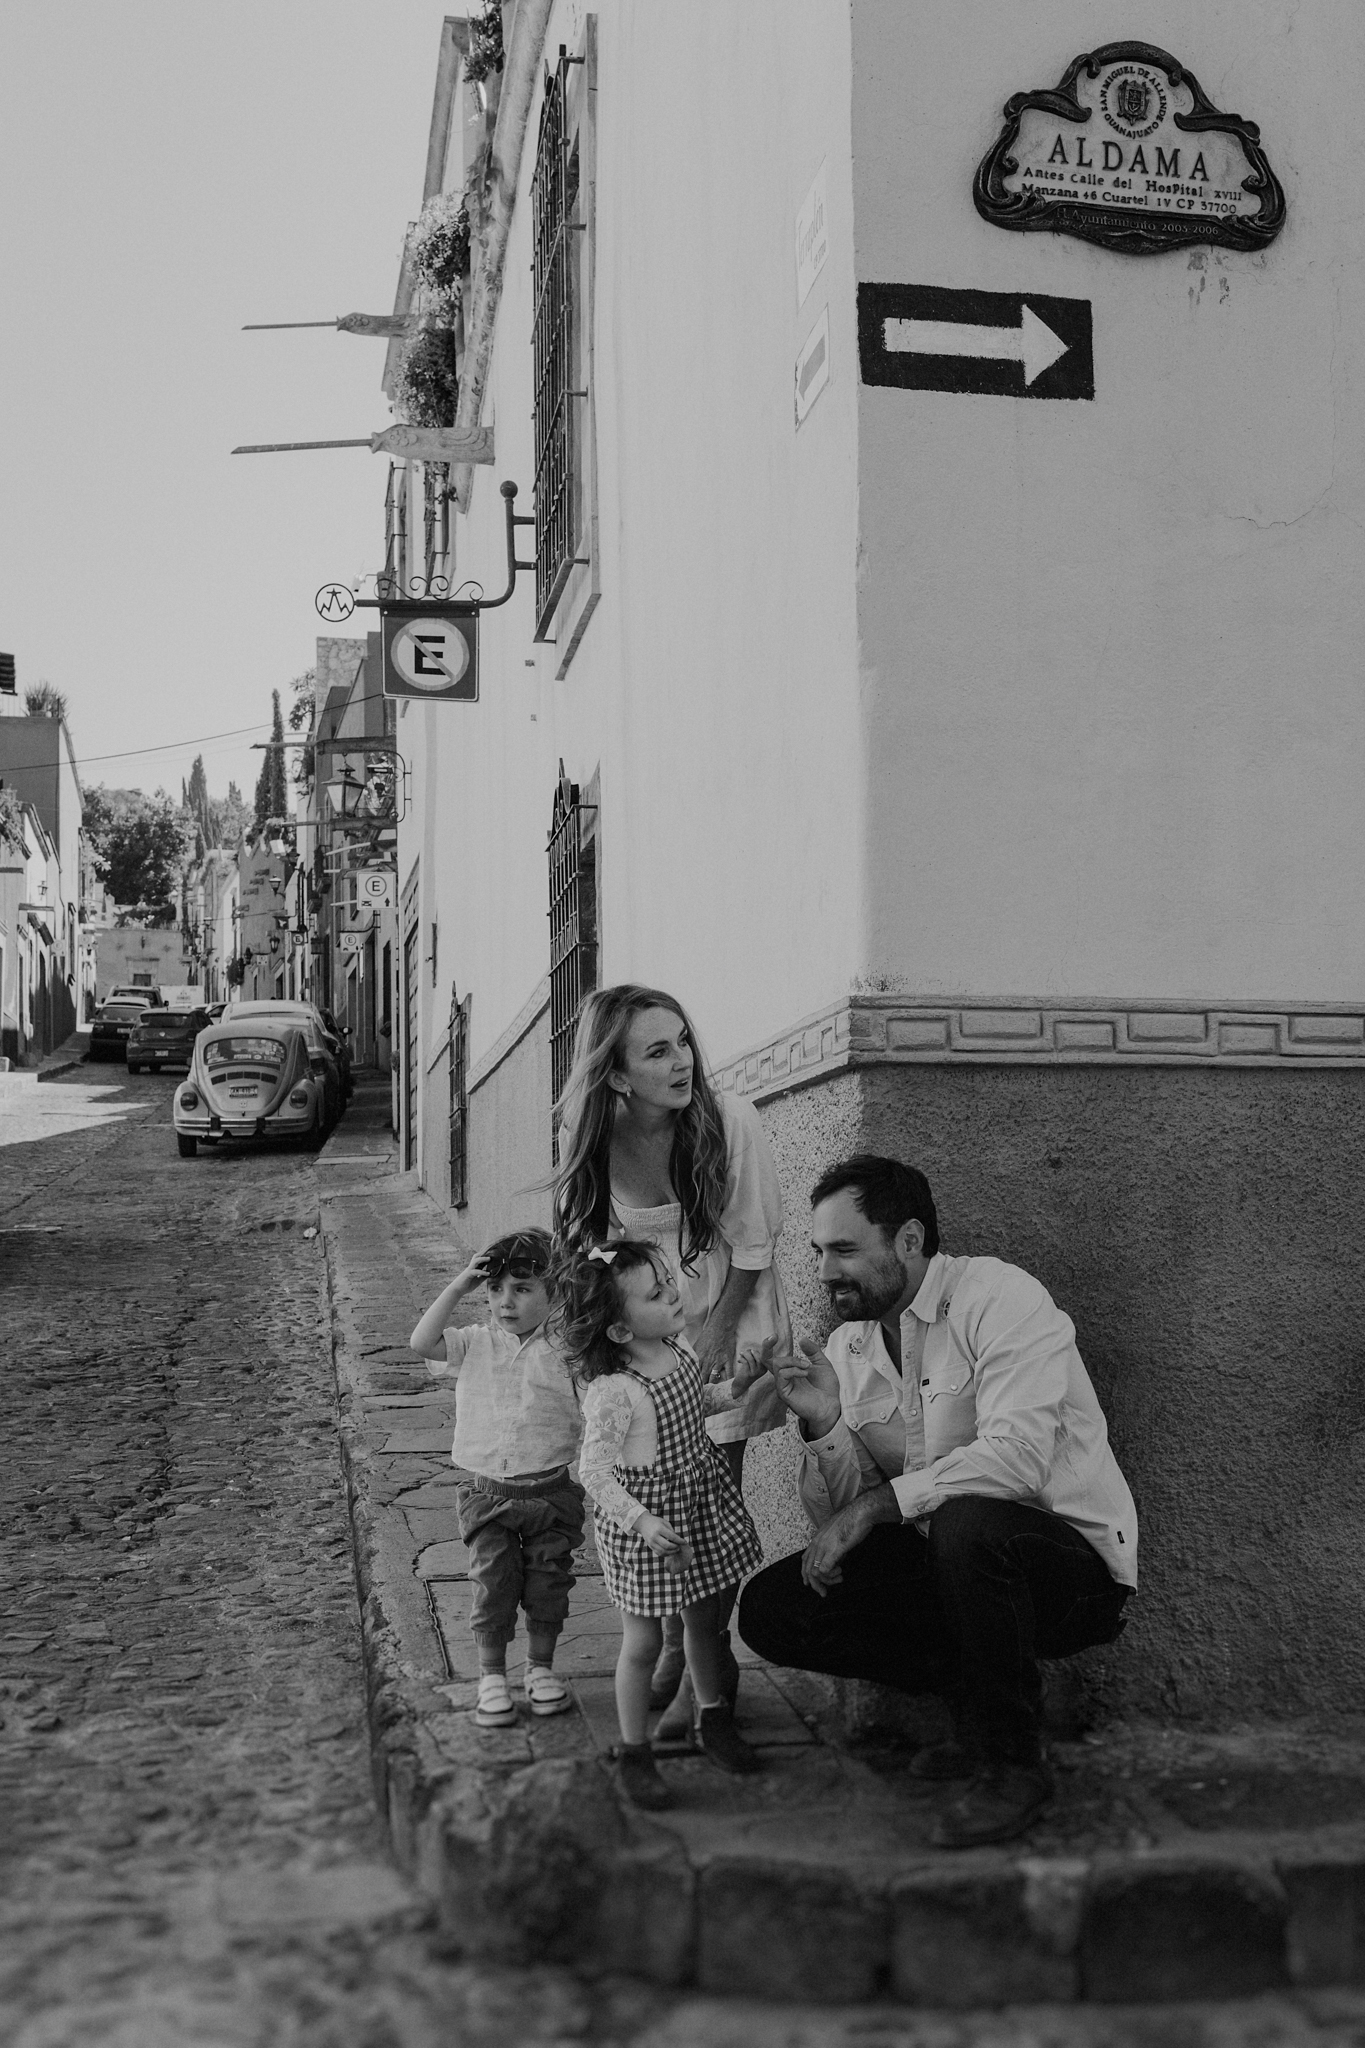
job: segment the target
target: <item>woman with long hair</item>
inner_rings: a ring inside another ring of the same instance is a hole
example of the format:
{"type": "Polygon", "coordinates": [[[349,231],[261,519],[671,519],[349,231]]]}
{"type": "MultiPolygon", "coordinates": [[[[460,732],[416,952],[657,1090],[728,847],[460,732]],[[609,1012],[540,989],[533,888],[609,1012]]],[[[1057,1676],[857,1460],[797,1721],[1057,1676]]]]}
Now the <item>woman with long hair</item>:
{"type": "MultiPolygon", "coordinates": [[[[625,1237],[658,1243],[676,1276],[686,1312],[685,1334],[710,1382],[732,1377],[738,1353],[774,1341],[782,1354],[791,1351],[790,1316],[773,1256],[782,1221],[780,1192],[769,1143],[751,1103],[715,1094],[693,1028],[680,1002],[662,990],[622,983],[591,993],[581,1007],[571,1071],[561,1099],[561,1163],[554,1187],[555,1235],[573,1250],[625,1237]]],[[[783,1423],[780,1407],[766,1402],[767,1379],[760,1381],[743,1407],[708,1418],[707,1431],[739,1486],[747,1437],[783,1423]]],[[[669,1619],[650,1704],[677,1703],[655,1734],[665,1739],[690,1732],[692,1704],[685,1678],[681,1624],[669,1619]]],[[[721,1595],[722,1680],[731,1702],[739,1679],[727,1627],[737,1588],[721,1595]]]]}

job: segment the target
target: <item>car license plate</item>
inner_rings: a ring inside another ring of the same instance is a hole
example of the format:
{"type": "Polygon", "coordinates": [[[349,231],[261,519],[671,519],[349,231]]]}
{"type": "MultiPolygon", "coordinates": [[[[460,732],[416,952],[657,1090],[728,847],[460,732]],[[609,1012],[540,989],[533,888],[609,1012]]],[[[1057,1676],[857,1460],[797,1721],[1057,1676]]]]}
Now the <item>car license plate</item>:
{"type": "Polygon", "coordinates": [[[253,1085],[230,1086],[228,1092],[230,1097],[254,1097],[257,1091],[253,1085]]]}

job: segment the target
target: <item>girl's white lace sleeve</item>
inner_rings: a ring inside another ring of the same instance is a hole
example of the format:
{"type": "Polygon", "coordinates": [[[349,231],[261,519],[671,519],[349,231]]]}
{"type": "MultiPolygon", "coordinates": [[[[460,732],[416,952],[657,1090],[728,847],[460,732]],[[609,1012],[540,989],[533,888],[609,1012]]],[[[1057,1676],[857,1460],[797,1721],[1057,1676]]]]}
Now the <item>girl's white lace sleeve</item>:
{"type": "Polygon", "coordinates": [[[579,1457],[579,1479],[597,1506],[625,1529],[632,1529],[646,1511],[612,1475],[614,1466],[618,1463],[629,1432],[638,1393],[635,1383],[621,1375],[608,1375],[588,1383],[583,1402],[585,1433],[579,1457]]]}

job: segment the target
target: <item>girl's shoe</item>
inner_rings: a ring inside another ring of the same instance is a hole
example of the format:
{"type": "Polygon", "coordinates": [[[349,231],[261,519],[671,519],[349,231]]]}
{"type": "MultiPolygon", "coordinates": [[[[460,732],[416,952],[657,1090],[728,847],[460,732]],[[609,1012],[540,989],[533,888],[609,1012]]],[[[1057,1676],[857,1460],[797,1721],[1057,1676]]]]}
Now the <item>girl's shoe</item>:
{"type": "Polygon", "coordinates": [[[558,1715],[569,1710],[573,1703],[568,1689],[547,1664],[529,1665],[525,1675],[525,1693],[533,1715],[542,1716],[558,1715]]]}
{"type": "Polygon", "coordinates": [[[697,1718],[697,1733],[702,1752],[720,1767],[735,1774],[751,1774],[763,1768],[761,1757],[741,1737],[734,1725],[731,1707],[723,1701],[716,1706],[700,1708],[697,1718]]]}
{"type": "Polygon", "coordinates": [[[505,1727],[513,1724],[517,1718],[505,1671],[481,1674],[478,1684],[478,1694],[475,1718],[477,1726],[485,1728],[505,1727]]]}
{"type": "Polygon", "coordinates": [[[617,1783],[634,1805],[646,1810],[655,1811],[671,1807],[674,1803],[673,1795],[662,1778],[648,1744],[628,1745],[623,1743],[618,1748],[617,1783]]]}
{"type": "Polygon", "coordinates": [[[654,1729],[653,1740],[656,1745],[672,1746],[685,1745],[691,1747],[694,1731],[694,1697],[690,1674],[685,1672],[674,1697],[654,1729]]]}
{"type": "Polygon", "coordinates": [[[649,1698],[650,1711],[657,1711],[668,1706],[676,1695],[685,1670],[685,1651],[681,1619],[669,1616],[663,1623],[664,1638],[662,1648],[653,1673],[649,1698]]]}

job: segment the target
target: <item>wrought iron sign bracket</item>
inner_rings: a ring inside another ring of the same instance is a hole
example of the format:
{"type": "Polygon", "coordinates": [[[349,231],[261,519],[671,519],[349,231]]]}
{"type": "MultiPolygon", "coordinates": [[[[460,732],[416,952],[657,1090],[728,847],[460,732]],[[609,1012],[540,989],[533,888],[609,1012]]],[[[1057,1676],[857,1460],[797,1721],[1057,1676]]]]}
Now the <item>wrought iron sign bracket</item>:
{"type": "Polygon", "coordinates": [[[537,564],[516,558],[516,527],[536,525],[533,515],[516,515],[514,508],[519,488],[511,479],[499,486],[504,502],[508,585],[501,595],[491,599],[484,596],[483,585],[471,578],[452,590],[446,578],[411,578],[406,591],[389,578],[380,577],[382,594],[374,599],[355,598],[354,608],[384,609],[401,603],[405,612],[438,614],[447,613],[454,604],[476,613],[505,605],[514,594],[518,572],[534,573],[537,564]]]}

